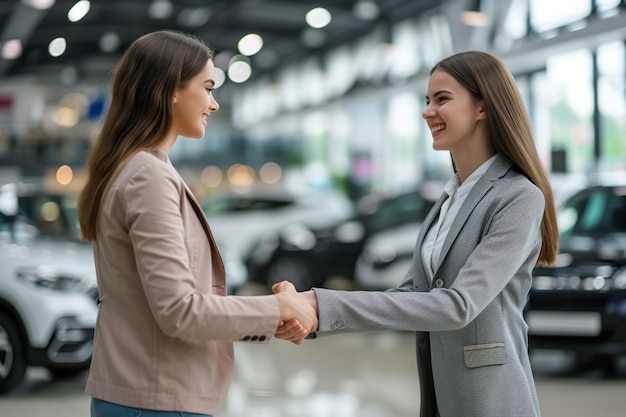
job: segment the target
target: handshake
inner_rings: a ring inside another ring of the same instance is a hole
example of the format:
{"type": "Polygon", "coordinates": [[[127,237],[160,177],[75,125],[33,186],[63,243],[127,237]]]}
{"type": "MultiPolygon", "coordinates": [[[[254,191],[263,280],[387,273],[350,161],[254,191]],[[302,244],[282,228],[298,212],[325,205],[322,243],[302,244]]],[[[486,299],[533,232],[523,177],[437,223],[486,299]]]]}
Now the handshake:
{"type": "Polygon", "coordinates": [[[280,314],[280,319],[278,327],[275,333],[275,337],[289,341],[299,345],[303,342],[308,334],[315,331],[318,326],[318,308],[316,295],[313,290],[301,292],[297,292],[293,284],[287,281],[283,281],[273,285],[272,289],[278,299],[280,314]]]}

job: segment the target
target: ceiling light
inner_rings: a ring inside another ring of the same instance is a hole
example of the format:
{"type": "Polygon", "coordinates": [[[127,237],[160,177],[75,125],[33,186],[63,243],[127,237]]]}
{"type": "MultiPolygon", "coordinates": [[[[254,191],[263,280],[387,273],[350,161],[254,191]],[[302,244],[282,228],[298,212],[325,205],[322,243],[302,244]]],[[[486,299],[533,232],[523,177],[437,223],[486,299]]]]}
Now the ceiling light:
{"type": "Polygon", "coordinates": [[[259,176],[262,181],[269,184],[273,184],[279,181],[282,177],[282,171],[281,166],[274,162],[267,162],[261,166],[259,172],[259,176]]]}
{"type": "Polygon", "coordinates": [[[201,180],[203,184],[209,187],[217,187],[221,182],[223,177],[222,172],[220,168],[216,166],[209,166],[202,170],[201,175],[201,180]]]}
{"type": "Polygon", "coordinates": [[[241,54],[245,56],[251,56],[256,54],[262,49],[263,45],[263,40],[261,36],[257,34],[254,33],[243,36],[238,43],[238,49],[241,54]]]}
{"type": "Polygon", "coordinates": [[[187,8],[181,11],[177,18],[178,23],[182,26],[187,27],[198,27],[202,26],[207,23],[211,16],[211,9],[208,7],[198,7],[196,8],[187,8]]]}
{"type": "MultiPolygon", "coordinates": [[[[56,174],[56,179],[59,184],[63,185],[67,185],[74,179],[74,174],[72,168],[68,165],[63,165],[57,169],[56,174]]],[[[47,204],[53,202],[48,202],[47,204]]],[[[57,208],[58,210],[58,205],[57,208]]]]}
{"type": "Polygon", "coordinates": [[[481,12],[481,0],[473,0],[469,8],[461,12],[460,18],[463,23],[468,26],[479,27],[485,27],[489,25],[489,17],[485,13],[481,12]]]}
{"type": "Polygon", "coordinates": [[[479,27],[485,27],[489,25],[489,19],[487,15],[483,13],[474,11],[463,11],[461,14],[461,20],[464,24],[468,26],[479,27]]]}
{"type": "Polygon", "coordinates": [[[166,19],[171,15],[173,11],[173,7],[172,3],[168,0],[154,0],[150,5],[148,11],[149,17],[156,19],[166,19]]]}
{"type": "Polygon", "coordinates": [[[251,74],[251,67],[249,63],[245,61],[234,61],[229,67],[228,72],[228,76],[233,82],[238,83],[242,83],[246,81],[250,78],[251,74]]]}
{"type": "Polygon", "coordinates": [[[216,89],[220,87],[224,84],[226,77],[225,72],[220,68],[215,66],[214,71],[214,78],[215,83],[214,88],[217,88],[216,89]]]}
{"type": "Polygon", "coordinates": [[[20,40],[16,39],[11,40],[7,41],[2,45],[1,55],[3,59],[10,60],[16,59],[21,56],[22,52],[22,44],[20,40]]]}
{"type": "Polygon", "coordinates": [[[316,48],[322,46],[326,40],[326,36],[323,31],[307,28],[302,32],[301,37],[302,42],[307,46],[311,48],[316,48]]]}
{"type": "Polygon", "coordinates": [[[330,13],[327,9],[320,7],[312,9],[306,14],[305,18],[308,25],[314,28],[322,28],[326,26],[331,22],[332,18],[330,13]]]}
{"type": "Polygon", "coordinates": [[[90,1],[86,0],[81,0],[76,3],[68,12],[67,17],[72,22],[77,22],[81,20],[88,13],[90,9],[90,1]]]}
{"type": "Polygon", "coordinates": [[[51,56],[56,57],[60,56],[65,52],[67,44],[65,39],[63,38],[55,38],[55,39],[51,41],[48,47],[48,51],[51,56]]]}
{"type": "Polygon", "coordinates": [[[119,36],[116,32],[107,32],[100,37],[99,42],[99,47],[101,51],[109,53],[117,50],[121,44],[121,40],[119,36]]]}
{"type": "Polygon", "coordinates": [[[22,0],[22,4],[26,5],[38,10],[46,10],[53,6],[55,2],[55,0],[22,0]]]}
{"type": "Polygon", "coordinates": [[[378,18],[380,13],[380,9],[378,5],[375,1],[371,0],[358,0],[355,4],[353,8],[353,12],[355,16],[359,19],[367,21],[372,21],[378,18]]]}

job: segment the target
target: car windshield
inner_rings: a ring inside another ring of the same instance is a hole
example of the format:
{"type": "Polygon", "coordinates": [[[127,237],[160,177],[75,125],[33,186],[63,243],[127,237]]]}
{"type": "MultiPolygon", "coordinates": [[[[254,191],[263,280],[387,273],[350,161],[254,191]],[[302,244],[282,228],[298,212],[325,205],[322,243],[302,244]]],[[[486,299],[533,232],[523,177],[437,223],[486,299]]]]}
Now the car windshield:
{"type": "Polygon", "coordinates": [[[567,236],[573,234],[592,234],[605,233],[626,232],[626,187],[592,187],[577,194],[568,200],[558,212],[558,223],[561,236],[567,236]]]}
{"type": "Polygon", "coordinates": [[[432,205],[432,202],[428,202],[416,192],[399,196],[385,201],[381,203],[377,210],[370,214],[365,219],[372,231],[381,230],[399,224],[407,222],[414,222],[421,221],[432,205]]]}
{"type": "Polygon", "coordinates": [[[44,193],[42,192],[19,196],[19,212],[31,220],[37,227],[41,234],[55,236],[78,236],[79,228],[77,217],[77,202],[78,196],[73,194],[60,194],[44,193]]]}

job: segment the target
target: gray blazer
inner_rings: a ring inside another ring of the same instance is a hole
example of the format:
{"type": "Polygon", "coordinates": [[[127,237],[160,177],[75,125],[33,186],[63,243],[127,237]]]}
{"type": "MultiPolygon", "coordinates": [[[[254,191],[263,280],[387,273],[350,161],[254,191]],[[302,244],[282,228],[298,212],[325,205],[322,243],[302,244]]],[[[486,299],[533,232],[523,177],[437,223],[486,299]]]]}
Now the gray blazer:
{"type": "Polygon", "coordinates": [[[531,284],[531,272],[536,263],[541,245],[540,227],[545,203],[542,192],[524,176],[514,170],[510,161],[501,154],[471,190],[452,225],[441,252],[440,261],[431,284],[424,270],[419,250],[427,231],[436,221],[441,205],[447,196],[443,196],[428,215],[419,234],[412,264],[400,287],[384,292],[315,290],[319,307],[319,328],[315,335],[383,330],[415,331],[421,396],[421,417],[435,417],[437,408],[441,417],[475,416],[480,417],[523,417],[540,415],[534,382],[528,356],[527,326],[522,315],[531,284]]]}

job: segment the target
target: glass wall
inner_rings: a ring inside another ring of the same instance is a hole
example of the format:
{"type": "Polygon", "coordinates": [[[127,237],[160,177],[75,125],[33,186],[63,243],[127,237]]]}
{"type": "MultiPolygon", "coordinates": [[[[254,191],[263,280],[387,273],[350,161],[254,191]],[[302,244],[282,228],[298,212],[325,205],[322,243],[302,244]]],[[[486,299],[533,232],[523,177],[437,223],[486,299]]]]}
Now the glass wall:
{"type": "Polygon", "coordinates": [[[544,32],[579,21],[590,14],[592,6],[591,0],[530,0],[529,7],[531,28],[536,32],[544,32]]]}
{"type": "MultiPolygon", "coordinates": [[[[547,166],[555,173],[585,173],[596,170],[603,171],[624,170],[626,165],[626,73],[626,63],[624,39],[599,45],[595,42],[589,42],[588,46],[568,51],[566,46],[561,54],[551,56],[546,60],[544,69],[517,77],[522,90],[526,88],[524,84],[528,79],[528,91],[523,93],[528,104],[538,149],[547,166]]],[[[530,32],[538,33],[542,38],[554,38],[561,34],[585,27],[591,16],[601,20],[616,15],[621,7],[625,6],[624,0],[513,0],[503,30],[512,39],[522,40],[530,32]]]]}
{"type": "Polygon", "coordinates": [[[555,56],[548,60],[547,65],[545,90],[541,92],[548,111],[547,129],[550,135],[551,148],[555,155],[563,154],[564,167],[552,167],[554,171],[575,172],[579,173],[595,170],[594,151],[593,116],[594,101],[593,94],[592,57],[589,50],[579,50],[555,56]]]}
{"type": "Polygon", "coordinates": [[[597,50],[598,79],[599,132],[601,136],[600,147],[601,154],[600,165],[601,169],[613,171],[619,170],[626,171],[626,87],[625,83],[626,75],[625,67],[626,59],[624,42],[620,41],[603,45],[597,50]]]}
{"type": "MultiPolygon", "coordinates": [[[[247,163],[257,167],[268,160],[281,164],[287,176],[298,177],[309,186],[321,188],[331,187],[344,190],[354,198],[369,192],[399,192],[414,186],[424,179],[446,180],[452,173],[449,153],[433,151],[431,134],[421,117],[428,64],[419,71],[415,67],[402,83],[383,82],[388,67],[394,67],[388,55],[383,54],[390,46],[380,49],[378,36],[363,41],[361,53],[355,53],[359,48],[335,50],[324,62],[333,63],[327,67],[319,63],[289,70],[289,82],[282,88],[276,83],[247,93],[247,104],[233,108],[234,120],[247,120],[252,116],[259,117],[268,112],[269,116],[247,124],[239,139],[214,133],[210,141],[192,142],[179,147],[183,154],[219,156],[223,166],[234,163],[227,155],[239,155],[247,163]],[[320,87],[321,79],[329,80],[327,87],[334,93],[311,100],[314,94],[297,87],[304,84],[320,87]],[[298,100],[309,100],[302,106],[279,108],[278,98],[285,99],[288,104],[298,100]],[[368,57],[367,64],[355,64],[357,57],[368,57]],[[379,76],[368,75],[370,66],[380,72],[379,76]],[[248,109],[248,116],[237,113],[248,109]],[[335,84],[344,86],[335,92],[335,84]]],[[[508,12],[498,27],[500,38],[507,38],[508,46],[530,42],[537,46],[525,53],[534,64],[523,64],[519,74],[511,67],[527,106],[539,155],[552,174],[585,174],[596,170],[609,171],[626,170],[626,58],[624,40],[593,39],[589,42],[566,43],[549,54],[542,50],[542,42],[553,47],[576,30],[584,29],[586,23],[597,23],[614,16],[618,7],[624,7],[624,0],[511,0],[508,12]]],[[[404,52],[398,39],[413,40],[407,44],[414,49],[415,22],[408,22],[402,31],[395,31],[396,51],[404,52]]],[[[494,41],[493,46],[505,48],[495,54],[506,57],[506,45],[494,41]]],[[[589,36],[599,38],[595,29],[589,36]]]]}

